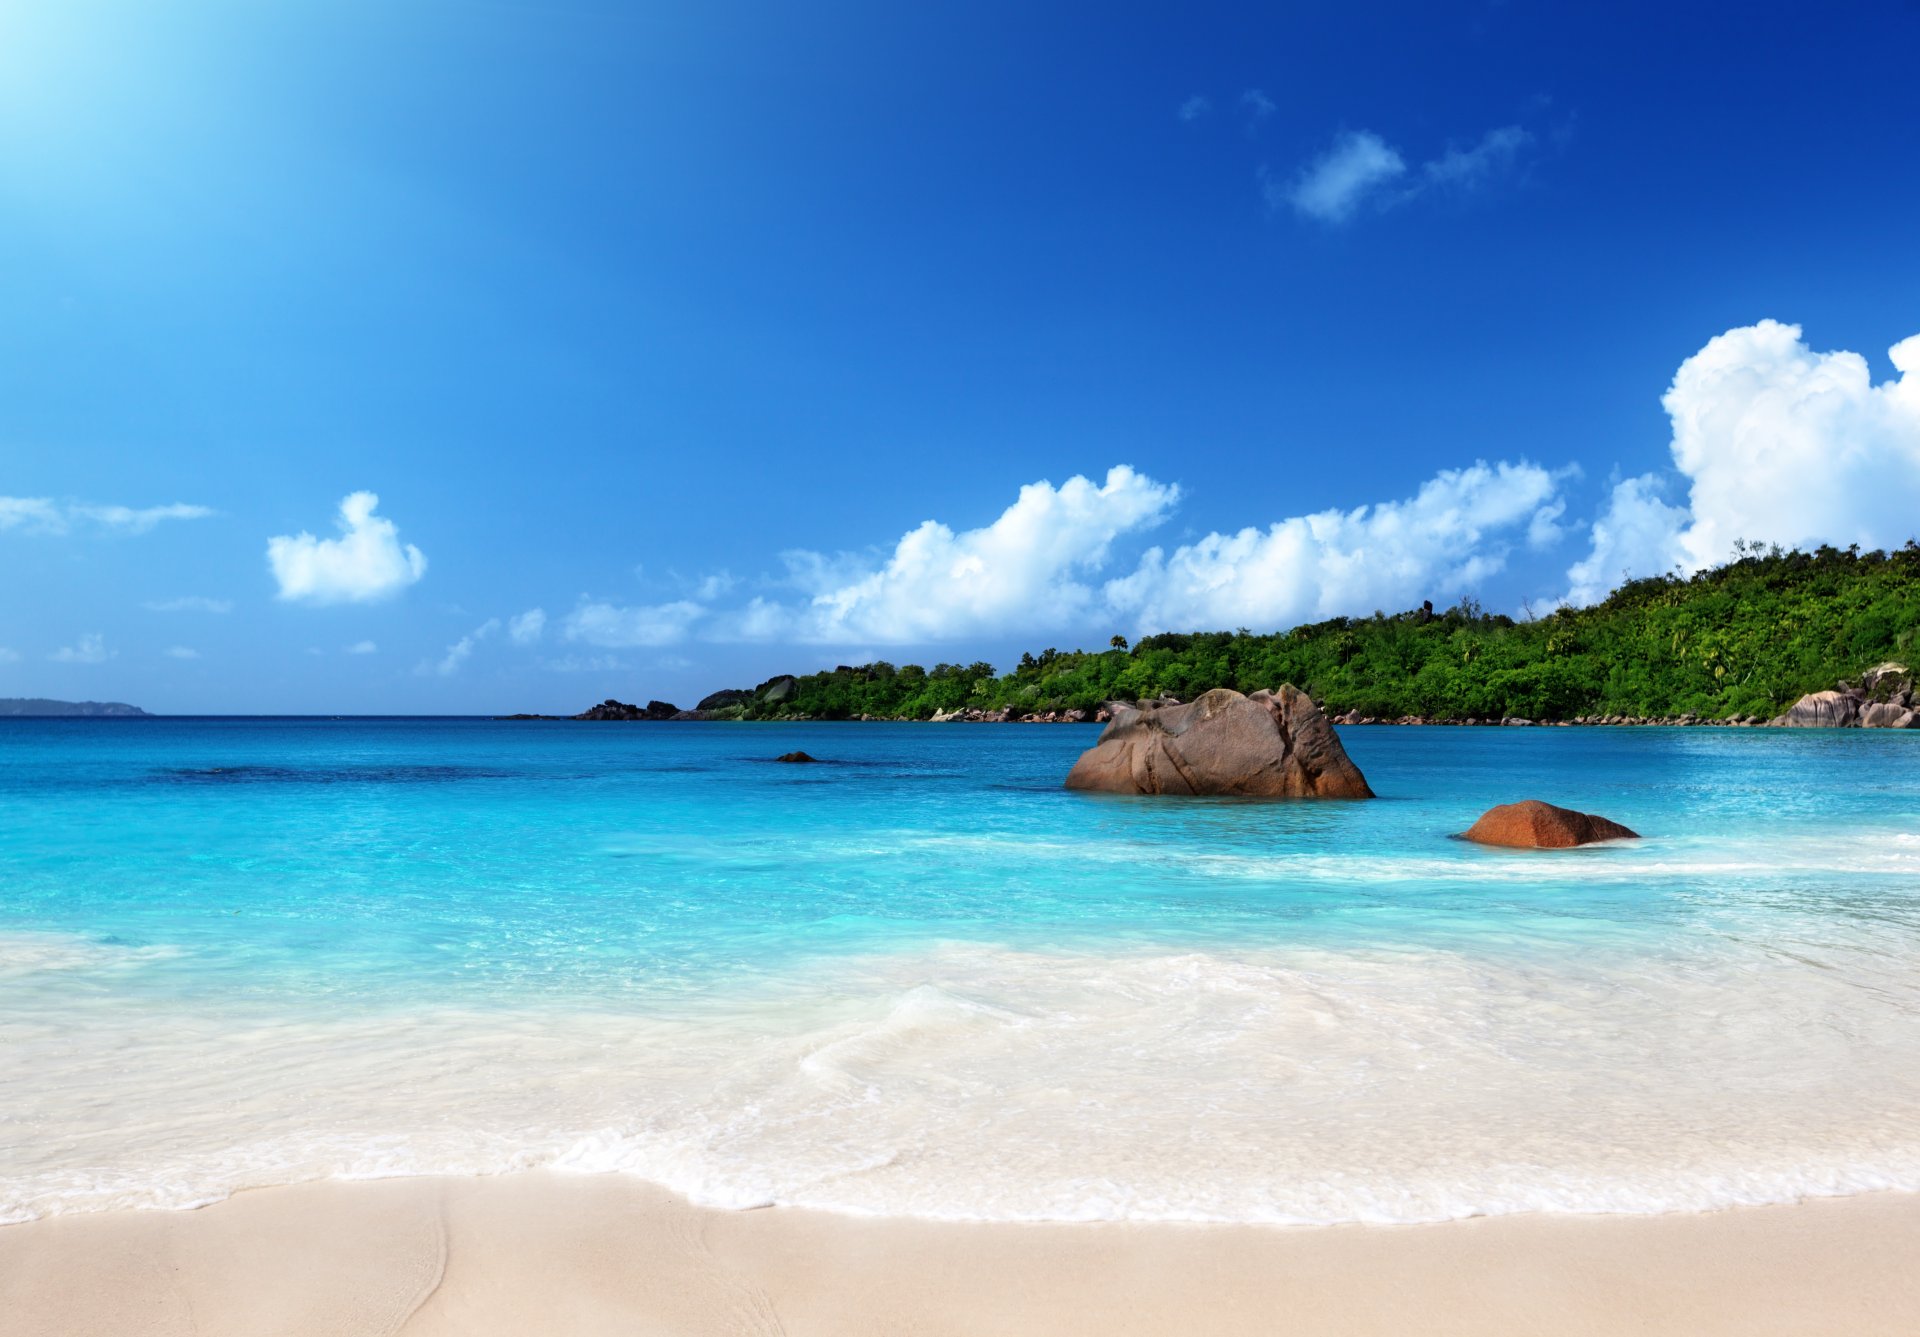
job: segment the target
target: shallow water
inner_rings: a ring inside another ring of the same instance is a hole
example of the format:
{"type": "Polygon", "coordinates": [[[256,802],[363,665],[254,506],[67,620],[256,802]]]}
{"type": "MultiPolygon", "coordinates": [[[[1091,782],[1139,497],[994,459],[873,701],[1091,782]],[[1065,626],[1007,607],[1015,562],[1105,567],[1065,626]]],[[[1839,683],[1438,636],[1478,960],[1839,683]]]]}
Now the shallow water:
{"type": "Polygon", "coordinates": [[[245,1187],[329,1176],[492,1171],[536,1165],[635,1172],[709,1202],[996,1219],[1421,1220],[1520,1210],[1655,1212],[1920,1184],[1920,734],[1874,732],[1357,728],[1343,736],[1382,799],[1364,804],[1145,800],[1069,794],[1057,786],[1090,727],[637,725],[427,720],[0,721],[0,1220],[125,1205],[188,1206],[245,1187]],[[1598,810],[1643,832],[1642,842],[1542,853],[1480,849],[1448,838],[1490,804],[1522,796],[1598,810]],[[770,763],[795,748],[831,760],[813,768],[770,763]]]}

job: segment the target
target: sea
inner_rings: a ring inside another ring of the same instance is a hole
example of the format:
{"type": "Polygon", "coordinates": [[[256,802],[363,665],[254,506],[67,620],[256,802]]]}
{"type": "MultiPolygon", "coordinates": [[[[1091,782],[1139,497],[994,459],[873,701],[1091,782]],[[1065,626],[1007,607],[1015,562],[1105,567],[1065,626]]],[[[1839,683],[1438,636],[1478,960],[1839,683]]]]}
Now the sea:
{"type": "Polygon", "coordinates": [[[1418,1222],[1507,1213],[1661,1213],[1920,1186],[1920,732],[1659,728],[1343,728],[1345,745],[1380,796],[1371,802],[1148,799],[1071,793],[1060,780],[1097,731],[1086,726],[507,722],[480,719],[0,720],[0,1222],[119,1208],[191,1208],[249,1188],[314,1180],[549,1171],[640,1177],[722,1209],[782,1204],[852,1213],[991,1221],[1418,1222]],[[1490,804],[1531,797],[1608,815],[1644,838],[1559,852],[1489,849],[1455,839],[1490,804]]]}

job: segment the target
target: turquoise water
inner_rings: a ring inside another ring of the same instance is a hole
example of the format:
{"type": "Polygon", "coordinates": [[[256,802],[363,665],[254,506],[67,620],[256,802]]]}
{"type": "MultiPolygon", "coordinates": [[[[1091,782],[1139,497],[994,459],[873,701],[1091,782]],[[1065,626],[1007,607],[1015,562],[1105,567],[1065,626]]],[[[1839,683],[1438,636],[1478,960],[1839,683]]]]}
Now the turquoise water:
{"type": "Polygon", "coordinates": [[[187,1206],[251,1185],[334,1175],[481,1173],[534,1165],[645,1175],[709,1202],[1012,1219],[1412,1220],[1514,1210],[1653,1211],[1920,1183],[1920,735],[1847,731],[1350,728],[1342,735],[1381,799],[1360,804],[1139,800],[1065,793],[1058,780],[1096,731],[1074,726],[608,725],[438,720],[0,721],[0,1220],[120,1205],[187,1206]],[[1522,796],[1599,810],[1646,839],[1561,853],[1486,850],[1447,838],[1492,804],[1522,796]],[[828,760],[808,768],[769,760],[797,748],[828,760]]]}

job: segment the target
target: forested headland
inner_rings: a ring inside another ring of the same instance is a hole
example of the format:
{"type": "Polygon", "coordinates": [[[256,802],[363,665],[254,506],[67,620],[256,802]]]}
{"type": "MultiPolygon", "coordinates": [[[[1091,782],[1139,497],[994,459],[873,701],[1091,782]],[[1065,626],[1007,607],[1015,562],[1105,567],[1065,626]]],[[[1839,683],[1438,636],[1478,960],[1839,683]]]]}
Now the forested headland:
{"type": "Polygon", "coordinates": [[[1442,720],[1515,716],[1547,721],[1598,715],[1719,719],[1774,715],[1806,692],[1828,688],[1880,661],[1910,658],[1920,620],[1920,542],[1889,552],[1821,547],[1810,552],[1743,545],[1734,561],[1691,575],[1630,580],[1599,604],[1524,619],[1486,611],[1469,598],[1452,607],[1329,620],[1281,631],[1220,631],[1150,635],[1131,643],[1116,635],[1105,649],[1028,652],[1005,674],[985,662],[923,666],[880,661],[776,681],[780,690],[715,694],[731,700],[710,716],[755,719],[925,718],[966,708],[1023,714],[1096,708],[1105,701],[1174,695],[1184,701],[1219,685],[1249,691],[1291,681],[1332,713],[1442,720]]]}

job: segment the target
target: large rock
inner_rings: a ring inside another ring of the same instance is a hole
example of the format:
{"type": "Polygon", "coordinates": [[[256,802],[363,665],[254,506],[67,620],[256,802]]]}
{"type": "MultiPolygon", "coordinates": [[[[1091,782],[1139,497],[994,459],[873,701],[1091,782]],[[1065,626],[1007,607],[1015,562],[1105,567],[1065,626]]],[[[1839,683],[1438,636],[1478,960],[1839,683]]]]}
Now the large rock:
{"type": "Polygon", "coordinates": [[[1536,799],[1493,807],[1480,817],[1461,838],[1483,844],[1522,848],[1564,848],[1613,839],[1638,839],[1637,833],[1609,819],[1556,806],[1536,799]]]}
{"type": "Polygon", "coordinates": [[[1798,727],[1825,728],[1854,726],[1859,722],[1860,698],[1850,693],[1837,690],[1828,690],[1805,695],[1784,713],[1771,722],[1777,727],[1798,727]]]}
{"type": "Polygon", "coordinates": [[[1866,705],[1860,712],[1858,724],[1866,728],[1910,728],[1920,725],[1920,714],[1895,702],[1880,702],[1866,705]]]}
{"type": "Polygon", "coordinates": [[[1064,783],[1071,789],[1150,795],[1232,795],[1258,797],[1373,798],[1373,794],[1360,771],[1347,756],[1330,722],[1308,696],[1289,684],[1274,692],[1260,691],[1248,696],[1224,687],[1208,691],[1190,704],[1112,704],[1112,718],[1094,745],[1077,760],[1064,783]]]}

